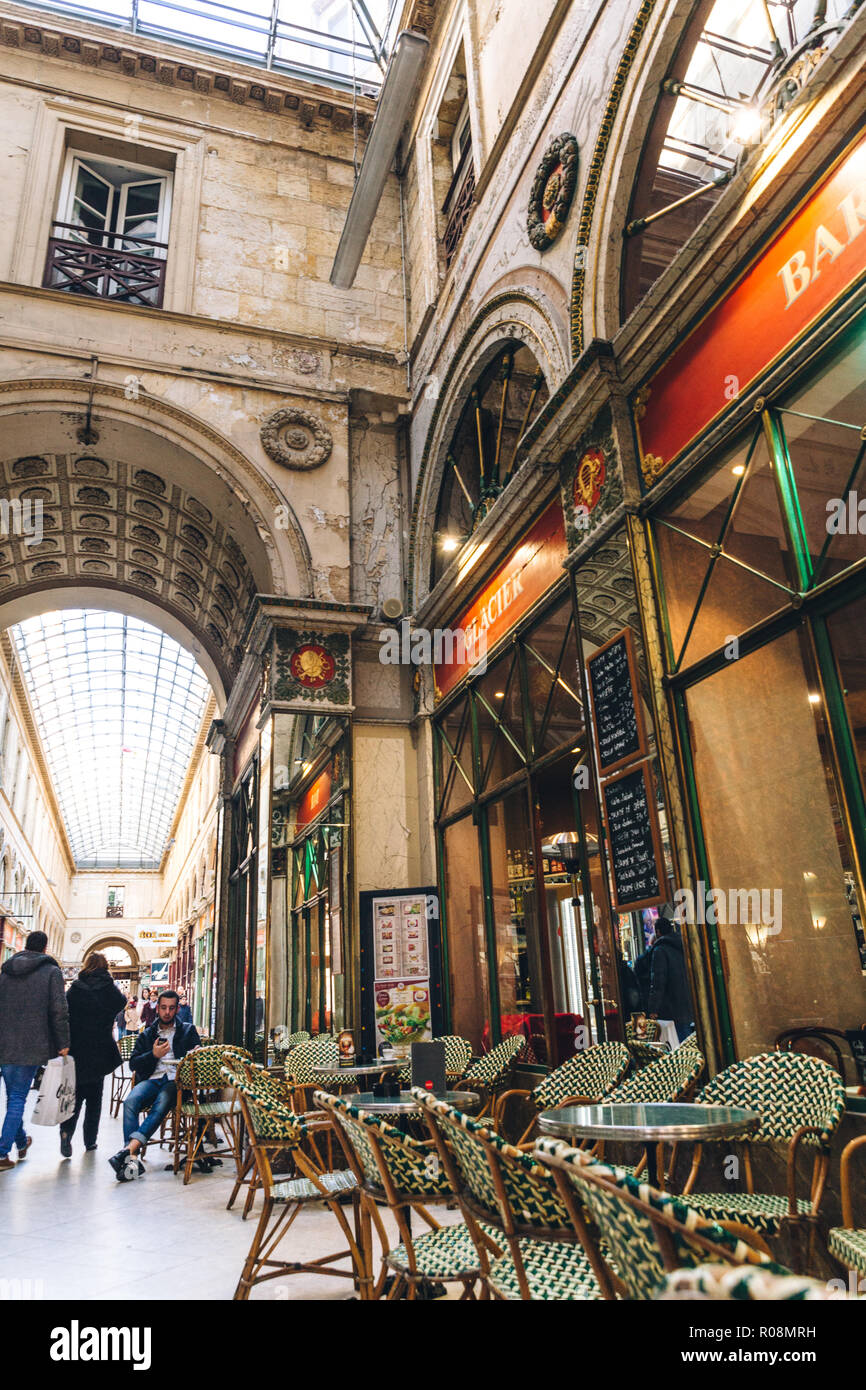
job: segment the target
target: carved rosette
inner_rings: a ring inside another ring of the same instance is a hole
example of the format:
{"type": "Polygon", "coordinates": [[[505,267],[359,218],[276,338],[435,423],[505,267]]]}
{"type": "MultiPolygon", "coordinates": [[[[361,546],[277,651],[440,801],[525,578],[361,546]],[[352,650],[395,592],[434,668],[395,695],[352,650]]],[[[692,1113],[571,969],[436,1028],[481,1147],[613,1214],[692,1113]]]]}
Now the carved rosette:
{"type": "Polygon", "coordinates": [[[555,138],[548,147],[538,167],[530,193],[528,211],[528,233],[531,244],[537,251],[544,251],[560,236],[576,190],[579,151],[575,136],[566,132],[555,138]]]}
{"type": "Polygon", "coordinates": [[[273,461],[292,470],[308,471],[321,466],[330,456],[333,443],[331,435],[319,417],[301,408],[289,407],[278,410],[270,415],[260,429],[260,437],[264,450],[273,461]]]}

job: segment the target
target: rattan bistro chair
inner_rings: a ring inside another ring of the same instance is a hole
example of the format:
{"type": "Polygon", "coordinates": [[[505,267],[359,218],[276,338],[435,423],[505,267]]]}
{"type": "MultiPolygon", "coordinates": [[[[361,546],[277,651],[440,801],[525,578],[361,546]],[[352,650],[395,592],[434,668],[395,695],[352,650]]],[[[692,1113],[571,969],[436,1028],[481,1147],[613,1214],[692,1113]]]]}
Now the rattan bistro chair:
{"type": "Polygon", "coordinates": [[[840,1179],[843,1226],[830,1229],[828,1243],[829,1251],[842,1265],[860,1275],[866,1276],[866,1229],[855,1227],[851,1191],[851,1161],[855,1152],[866,1145],[866,1135],[860,1135],[848,1143],[842,1152],[840,1167],[840,1179]]]}
{"type": "Polygon", "coordinates": [[[793,1052],[762,1053],[732,1065],[705,1085],[695,1099],[705,1105],[745,1107],[761,1114],[761,1124],[743,1144],[745,1191],[693,1192],[699,1172],[702,1146],[696,1146],[691,1172],[683,1190],[683,1200],[705,1217],[735,1227],[739,1225],[767,1236],[777,1235],[784,1221],[817,1216],[822,1201],[829,1164],[830,1143],[845,1111],[845,1090],[841,1079],[831,1065],[811,1056],[793,1052]],[[787,1194],[755,1193],[750,1154],[751,1144],[784,1145],[787,1151],[787,1194]],[[796,1198],[796,1162],[801,1145],[814,1152],[809,1199],[796,1198]]]}
{"type": "Polygon", "coordinates": [[[844,1301],[852,1298],[852,1294],[834,1289],[826,1282],[787,1272],[782,1274],[770,1272],[766,1267],[750,1265],[727,1267],[721,1264],[707,1264],[688,1269],[682,1269],[667,1275],[662,1289],[655,1297],[661,1301],[691,1300],[800,1302],[805,1301],[844,1301]]]}
{"type": "Polygon", "coordinates": [[[473,1062],[465,1072],[461,1082],[463,1089],[477,1092],[482,1100],[482,1106],[476,1118],[480,1119],[492,1111],[493,1105],[498,1095],[507,1084],[519,1055],[525,1050],[526,1040],[521,1034],[508,1037],[473,1062]]]}
{"type": "Polygon", "coordinates": [[[240,1060],[230,1059],[222,1072],[228,1083],[236,1087],[254,1159],[258,1183],[263,1193],[263,1204],[257,1228],[234,1295],[234,1300],[247,1300],[254,1285],[287,1274],[302,1272],[349,1278],[361,1288],[366,1269],[361,1244],[359,1193],[356,1175],[351,1169],[325,1172],[306,1150],[305,1141],[314,1129],[333,1125],[330,1117],[309,1118],[297,1116],[287,1103],[277,1100],[264,1072],[240,1060]],[[310,1203],[325,1202],[346,1240],[346,1249],[310,1260],[277,1260],[274,1254],[300,1212],[310,1203]],[[295,1175],[285,1178],[274,1173],[272,1163],[278,1155],[289,1155],[295,1175]],[[351,1224],[340,1201],[350,1196],[353,1217],[351,1224]],[[337,1269],[332,1266],[349,1259],[351,1269],[337,1269]]]}
{"type": "Polygon", "coordinates": [[[137,1034],[127,1034],[117,1042],[121,1060],[112,1074],[109,1106],[112,1118],[116,1118],[125,1099],[132,1086],[133,1080],[133,1074],[128,1064],[136,1042],[137,1034]]]}
{"type": "Polygon", "coordinates": [[[177,1068],[176,1079],[177,1094],[173,1141],[173,1170],[176,1175],[183,1160],[184,1166],[184,1186],[189,1183],[195,1162],[209,1164],[210,1160],[229,1156],[233,1159],[238,1180],[242,1169],[242,1137],[241,1113],[235,1094],[225,1097],[226,1083],[221,1070],[231,1057],[251,1060],[248,1052],[241,1048],[228,1045],[213,1045],[194,1049],[183,1057],[177,1068]],[[214,1147],[205,1155],[204,1144],[208,1135],[212,1136],[214,1147]],[[224,1147],[217,1147],[216,1128],[223,1130],[224,1147]]]}
{"type": "Polygon", "coordinates": [[[517,1097],[531,1101],[535,1108],[535,1114],[517,1142],[518,1146],[527,1141],[535,1127],[538,1113],[547,1109],[558,1108],[570,1103],[595,1103],[602,1100],[624,1080],[630,1065],[629,1052],[621,1042],[606,1042],[578,1052],[542,1080],[534,1090],[510,1089],[497,1096],[495,1107],[495,1125],[497,1132],[502,1132],[507,1103],[517,1097]]]}
{"type": "MultiPolygon", "coordinates": [[[[673,1103],[690,1099],[705,1067],[704,1055],[689,1040],[671,1052],[659,1053],[653,1062],[637,1070],[604,1098],[606,1104],[638,1104],[673,1103]]],[[[661,1176],[665,1173],[664,1144],[658,1145],[658,1171],[661,1176]]],[[[646,1166],[645,1154],[633,1171],[638,1176],[646,1166]]],[[[604,1155],[604,1143],[598,1143],[592,1150],[596,1156],[604,1155]]],[[[673,1145],[669,1167],[674,1167],[677,1148],[673,1145]]]]}
{"type": "MultiPolygon", "coordinates": [[[[315,1088],[328,1091],[340,1089],[340,1083],[337,1079],[333,1083],[327,1078],[316,1074],[312,1068],[320,1066],[332,1066],[336,1069],[339,1063],[339,1052],[336,1040],[330,1034],[300,1041],[287,1055],[284,1064],[285,1077],[293,1091],[293,1105],[297,1113],[306,1113],[312,1108],[312,1094],[315,1088]]],[[[347,1084],[354,1084],[354,1078],[346,1078],[347,1084]]]]}
{"type": "Polygon", "coordinates": [[[588,1213],[603,1242],[610,1274],[611,1295],[642,1301],[656,1297],[668,1272],[713,1261],[739,1265],[758,1265],[771,1273],[791,1273],[737,1236],[701,1217],[678,1199],[641,1182],[627,1170],[594,1160],[587,1153],[546,1137],[535,1144],[534,1158],[553,1172],[560,1197],[577,1232],[585,1230],[588,1213]]]}
{"type": "Polygon", "coordinates": [[[421,1089],[413,1088],[412,1093],[422,1106],[447,1177],[458,1196],[466,1224],[475,1242],[484,1283],[496,1299],[514,1301],[600,1300],[611,1289],[607,1268],[586,1228],[576,1236],[551,1174],[528,1154],[505,1141],[493,1131],[421,1089]],[[491,1239],[505,1252],[496,1259],[490,1249],[491,1239]]]}
{"type": "Polygon", "coordinates": [[[474,1298],[474,1287],[482,1274],[475,1243],[464,1222],[442,1226],[427,1210],[430,1203],[443,1203],[455,1195],[432,1144],[406,1135],[381,1119],[354,1106],[349,1100],[317,1091],[315,1102],[331,1113],[344,1134],[362,1194],[362,1226],[366,1271],[362,1297],[379,1299],[387,1286],[388,1271],[394,1274],[386,1299],[415,1298],[422,1283],[462,1283],[464,1300],[474,1298]],[[400,1241],[392,1249],[378,1212],[381,1204],[387,1205],[397,1225],[400,1241]],[[373,1227],[382,1246],[382,1267],[377,1277],[373,1262],[373,1227]],[[414,1212],[427,1224],[423,1233],[413,1235],[411,1217],[414,1212]]]}

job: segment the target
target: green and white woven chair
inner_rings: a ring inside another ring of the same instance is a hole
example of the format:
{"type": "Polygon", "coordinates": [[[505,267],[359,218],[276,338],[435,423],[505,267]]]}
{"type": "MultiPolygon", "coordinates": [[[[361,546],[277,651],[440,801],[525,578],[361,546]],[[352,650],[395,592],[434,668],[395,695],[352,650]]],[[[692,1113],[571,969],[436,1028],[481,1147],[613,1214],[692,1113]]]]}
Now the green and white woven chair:
{"type": "Polygon", "coordinates": [[[183,1158],[184,1166],[184,1185],[189,1184],[194,1163],[207,1164],[208,1160],[229,1156],[234,1160],[236,1176],[240,1178],[243,1162],[240,1108],[235,1095],[225,1097],[226,1084],[221,1071],[229,1057],[250,1059],[250,1054],[244,1049],[228,1045],[214,1045],[194,1049],[185,1056],[178,1065],[176,1076],[177,1096],[175,1114],[173,1151],[173,1170],[176,1176],[183,1158]],[[204,1151],[204,1142],[210,1134],[215,1147],[207,1155],[204,1151]],[[218,1126],[223,1131],[224,1147],[217,1147],[216,1130],[218,1126]]]}
{"type": "Polygon", "coordinates": [[[727,1267],[717,1264],[708,1264],[680,1270],[667,1275],[662,1291],[655,1296],[660,1300],[697,1299],[716,1301],[843,1301],[852,1297],[849,1293],[829,1288],[826,1282],[790,1273],[772,1273],[766,1268],[751,1265],[727,1267]]]}
{"type": "Polygon", "coordinates": [[[836,1071],[824,1061],[801,1053],[774,1052],[754,1055],[727,1068],[704,1086],[695,1099],[703,1105],[744,1107],[761,1114],[761,1124],[743,1144],[744,1191],[694,1192],[702,1155],[702,1146],[696,1146],[692,1168],[683,1190],[683,1200],[707,1218],[770,1236],[778,1234],[783,1221],[814,1217],[819,1213],[827,1177],[831,1139],[841,1121],[845,1106],[845,1088],[836,1071]],[[787,1194],[755,1193],[750,1153],[750,1144],[785,1145],[787,1153],[787,1194]],[[796,1162],[801,1145],[813,1152],[810,1199],[796,1198],[796,1162]]]}
{"type": "MultiPolygon", "coordinates": [[[[299,1114],[308,1112],[311,1107],[313,1090],[317,1088],[329,1091],[341,1089],[341,1082],[337,1079],[331,1080],[315,1073],[313,1069],[319,1066],[339,1066],[339,1052],[336,1040],[330,1034],[304,1040],[295,1046],[287,1056],[284,1065],[285,1077],[294,1090],[294,1108],[299,1114]]],[[[346,1078],[345,1084],[354,1085],[354,1078],[346,1078]]]]}
{"type": "Polygon", "coordinates": [[[535,1115],[517,1141],[518,1146],[525,1143],[536,1126],[538,1112],[572,1103],[595,1103],[601,1101],[623,1081],[629,1069],[630,1061],[628,1049],[621,1042],[606,1042],[577,1053],[544,1078],[533,1091],[513,1088],[498,1095],[495,1106],[495,1129],[502,1134],[507,1103],[517,1097],[531,1101],[535,1108],[535,1115]]]}
{"type": "Polygon", "coordinates": [[[133,1082],[133,1074],[128,1065],[138,1034],[127,1034],[117,1042],[121,1060],[112,1074],[110,1097],[110,1112],[112,1117],[116,1118],[133,1082]]]}
{"type": "MultiPolygon", "coordinates": [[[[445,1043],[446,1082],[451,1086],[462,1079],[472,1059],[472,1046],[468,1040],[458,1035],[446,1035],[432,1040],[445,1043]]],[[[392,1072],[388,1074],[397,1077],[402,1087],[408,1087],[411,1083],[411,1060],[396,1073],[392,1072]]]]}
{"type": "MultiPolygon", "coordinates": [[[[619,1086],[605,1097],[605,1104],[637,1104],[670,1103],[689,1100],[705,1067],[705,1059],[698,1049],[686,1042],[673,1051],[658,1054],[651,1063],[638,1069],[619,1086]]],[[[658,1145],[658,1173],[664,1174],[664,1145],[658,1145]]],[[[639,1176],[647,1165],[645,1155],[633,1170],[639,1176]]],[[[604,1152],[604,1145],[600,1143],[593,1148],[593,1153],[600,1157],[604,1152]]],[[[673,1146],[670,1163],[673,1168],[677,1146],[673,1146]]]]}
{"type": "Polygon", "coordinates": [[[379,1118],[354,1106],[349,1100],[316,1091],[315,1103],[330,1113],[343,1132],[361,1190],[363,1246],[367,1268],[361,1297],[379,1300],[385,1290],[389,1271],[395,1275],[387,1294],[388,1301],[405,1296],[412,1301],[423,1284],[457,1282],[463,1285],[462,1299],[474,1299],[474,1287],[482,1274],[474,1241],[464,1221],[443,1226],[427,1210],[429,1204],[447,1202],[454,1194],[434,1146],[405,1134],[379,1118]],[[386,1204],[396,1222],[401,1240],[392,1249],[379,1214],[379,1204],[386,1204]],[[382,1266],[377,1277],[373,1264],[373,1226],[381,1244],[382,1266]],[[427,1224],[425,1232],[413,1236],[411,1214],[415,1213],[427,1224]]]}
{"type": "Polygon", "coordinates": [[[275,1064],[279,1066],[284,1065],[288,1055],[299,1043],[310,1040],[310,1034],[305,1029],[290,1033],[285,1026],[279,1026],[274,1030],[272,1042],[273,1059],[275,1064]]]}
{"type": "Polygon", "coordinates": [[[538,1139],[533,1153],[536,1160],[554,1172],[558,1191],[576,1231],[584,1229],[587,1212],[602,1238],[614,1296],[643,1301],[654,1298],[663,1287],[667,1273],[711,1261],[740,1265],[758,1265],[772,1273],[789,1274],[787,1269],[772,1262],[767,1256],[724,1228],[703,1218],[676,1197],[661,1192],[638,1179],[628,1170],[594,1160],[585,1152],[553,1139],[538,1139]]]}
{"type": "Polygon", "coordinates": [[[261,1216],[233,1298],[245,1301],[256,1284],[288,1274],[303,1272],[349,1278],[360,1288],[366,1275],[361,1243],[359,1189],[353,1170],[326,1171],[310,1156],[305,1141],[314,1130],[333,1126],[330,1116],[301,1117],[274,1097],[273,1079],[241,1060],[229,1060],[223,1070],[224,1079],[236,1088],[250,1141],[263,1201],[261,1216]],[[347,1246],[335,1253],[306,1260],[277,1260],[274,1254],[300,1212],[311,1203],[324,1202],[337,1222],[347,1246]],[[288,1153],[296,1174],[286,1178],[273,1172],[273,1159],[288,1153]],[[351,1225],[340,1201],[350,1195],[353,1219],[351,1225]],[[348,1270],[333,1267],[347,1260],[351,1262],[348,1270]]]}
{"type": "Polygon", "coordinates": [[[576,1237],[552,1176],[527,1153],[505,1142],[493,1131],[426,1092],[413,1087],[412,1094],[423,1108],[448,1180],[457,1193],[466,1224],[475,1241],[484,1283],[496,1299],[516,1301],[600,1300],[604,1295],[598,1276],[607,1279],[606,1267],[597,1253],[588,1231],[576,1237]],[[489,1247],[492,1240],[505,1252],[495,1258],[489,1247]]]}
{"type": "Polygon", "coordinates": [[[491,1112],[496,1098],[508,1082],[518,1057],[525,1049],[526,1041],[522,1035],[507,1037],[485,1054],[475,1060],[467,1069],[462,1079],[463,1089],[475,1091],[481,1096],[482,1106],[476,1119],[480,1119],[491,1112]]]}
{"type": "Polygon", "coordinates": [[[855,1227],[851,1191],[851,1161],[854,1153],[866,1144],[866,1135],[861,1135],[848,1143],[842,1153],[840,1165],[840,1179],[843,1226],[830,1229],[828,1241],[829,1251],[842,1265],[860,1275],[866,1276],[866,1229],[855,1227]]]}

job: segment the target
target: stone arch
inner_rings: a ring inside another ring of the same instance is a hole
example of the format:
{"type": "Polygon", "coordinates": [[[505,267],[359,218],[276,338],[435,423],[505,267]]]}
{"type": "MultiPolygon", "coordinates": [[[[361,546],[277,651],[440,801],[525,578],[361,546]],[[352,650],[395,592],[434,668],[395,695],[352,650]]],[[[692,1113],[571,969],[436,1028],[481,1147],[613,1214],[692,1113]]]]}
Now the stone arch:
{"type": "Polygon", "coordinates": [[[451,358],[442,382],[430,380],[435,393],[435,403],[427,432],[416,481],[411,524],[409,560],[409,601],[411,609],[424,599],[429,589],[428,577],[436,508],[451,435],[477,376],[509,340],[517,340],[530,349],[543,371],[551,395],[568,372],[568,357],[556,331],[555,319],[544,296],[513,290],[490,299],[474,319],[451,358]]]}
{"type": "Polygon", "coordinates": [[[672,51],[695,12],[694,0],[676,0],[670,5],[658,0],[642,0],[618,63],[599,124],[599,132],[588,167],[578,221],[571,298],[571,348],[576,360],[593,337],[611,338],[619,326],[619,270],[622,254],[622,231],[628,213],[631,191],[643,147],[647,128],[672,51]],[[601,218],[595,218],[600,206],[601,218]]]}
{"type": "Polygon", "coordinates": [[[8,624],[6,603],[26,597],[29,602],[64,588],[85,595],[107,590],[150,604],[192,635],[220,674],[220,685],[229,689],[241,659],[242,632],[253,593],[312,595],[312,570],[308,547],[286,497],[271,479],[222,436],[189,413],[144,393],[130,401],[120,386],[41,377],[30,381],[0,381],[0,416],[3,444],[0,460],[5,495],[23,506],[41,504],[42,538],[17,557],[11,548],[0,551],[0,620],[8,624]],[[89,411],[96,440],[84,446],[79,439],[89,411]]]}
{"type": "Polygon", "coordinates": [[[103,952],[109,948],[115,948],[125,951],[129,956],[132,971],[137,972],[141,964],[140,954],[131,939],[121,935],[97,936],[89,942],[82,949],[82,961],[95,952],[103,952]]]}

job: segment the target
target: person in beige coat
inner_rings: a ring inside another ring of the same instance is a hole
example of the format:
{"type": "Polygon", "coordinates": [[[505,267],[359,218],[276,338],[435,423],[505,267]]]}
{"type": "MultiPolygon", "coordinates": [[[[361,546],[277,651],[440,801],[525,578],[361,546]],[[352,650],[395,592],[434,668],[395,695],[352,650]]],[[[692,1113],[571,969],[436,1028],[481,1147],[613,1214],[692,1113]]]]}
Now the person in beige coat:
{"type": "Polygon", "coordinates": [[[127,1033],[138,1033],[141,1026],[141,1011],[137,997],[130,998],[124,1011],[125,1026],[127,1033]]]}

